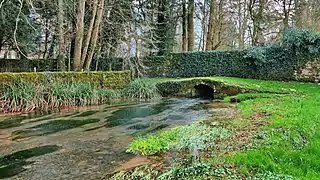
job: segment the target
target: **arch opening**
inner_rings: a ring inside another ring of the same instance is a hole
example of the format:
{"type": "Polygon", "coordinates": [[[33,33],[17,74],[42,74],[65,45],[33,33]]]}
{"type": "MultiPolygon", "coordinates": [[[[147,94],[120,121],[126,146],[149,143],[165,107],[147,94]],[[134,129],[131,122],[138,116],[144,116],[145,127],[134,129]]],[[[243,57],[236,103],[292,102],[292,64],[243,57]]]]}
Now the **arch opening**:
{"type": "Polygon", "coordinates": [[[213,88],[212,88],[209,86],[204,84],[200,84],[195,86],[194,87],[196,91],[197,97],[204,99],[210,99],[210,100],[214,99],[214,92],[213,88]]]}

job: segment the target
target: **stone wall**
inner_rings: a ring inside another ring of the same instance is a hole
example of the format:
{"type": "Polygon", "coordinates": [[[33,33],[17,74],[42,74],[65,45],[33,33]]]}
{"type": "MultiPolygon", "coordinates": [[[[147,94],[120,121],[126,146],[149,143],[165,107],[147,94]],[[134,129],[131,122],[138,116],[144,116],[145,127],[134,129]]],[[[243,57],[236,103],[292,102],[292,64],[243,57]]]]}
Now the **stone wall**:
{"type": "Polygon", "coordinates": [[[314,82],[319,83],[320,81],[320,59],[316,59],[318,60],[309,61],[301,66],[300,67],[298,71],[297,71],[295,75],[297,80],[299,81],[314,82]]]}

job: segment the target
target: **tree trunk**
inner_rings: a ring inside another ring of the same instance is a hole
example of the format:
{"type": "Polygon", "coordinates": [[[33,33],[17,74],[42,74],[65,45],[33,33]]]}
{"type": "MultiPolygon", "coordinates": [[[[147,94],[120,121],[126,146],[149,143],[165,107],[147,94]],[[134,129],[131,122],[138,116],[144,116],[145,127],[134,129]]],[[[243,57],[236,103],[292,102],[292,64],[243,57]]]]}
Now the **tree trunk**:
{"type": "Polygon", "coordinates": [[[193,51],[194,49],[195,44],[194,35],[194,11],[195,9],[194,0],[189,0],[188,7],[188,51],[193,51]]]}
{"type": "Polygon", "coordinates": [[[91,47],[87,60],[85,62],[84,68],[85,70],[89,70],[94,53],[97,43],[100,27],[100,25],[102,21],[104,6],[104,0],[100,0],[99,7],[98,12],[97,10],[97,15],[96,19],[95,24],[92,35],[91,43],[90,47],[91,47]]]}
{"type": "Polygon", "coordinates": [[[238,46],[241,48],[243,48],[245,44],[245,36],[248,24],[248,17],[249,13],[247,11],[247,1],[245,0],[243,3],[243,5],[241,5],[241,0],[238,0],[238,12],[239,22],[238,20],[239,26],[238,42],[238,46]]]}
{"type": "Polygon", "coordinates": [[[205,51],[206,42],[207,32],[207,17],[206,8],[207,0],[204,0],[203,15],[204,16],[202,20],[202,42],[201,47],[202,45],[201,50],[204,51],[205,51]]]}
{"type": "Polygon", "coordinates": [[[47,55],[48,47],[48,45],[49,31],[50,33],[49,28],[49,19],[46,19],[45,22],[45,29],[46,27],[45,32],[44,47],[43,57],[41,58],[46,59],[47,55]]]}
{"type": "Polygon", "coordinates": [[[254,5],[255,7],[256,0],[250,0],[249,3],[249,10],[252,21],[253,26],[252,39],[252,45],[255,46],[256,46],[263,43],[262,41],[261,43],[262,33],[262,29],[261,25],[263,22],[263,14],[266,2],[266,0],[259,0],[258,3],[258,9],[256,10],[254,10],[254,5]]]}
{"type": "Polygon", "coordinates": [[[212,50],[213,46],[214,35],[215,29],[214,31],[215,25],[215,0],[211,0],[210,7],[209,24],[207,35],[206,48],[206,50],[212,50]]]}
{"type": "Polygon", "coordinates": [[[293,5],[293,0],[283,0],[283,17],[284,15],[283,24],[283,31],[286,32],[289,28],[289,21],[291,9],[292,3],[293,5]]]}
{"type": "Polygon", "coordinates": [[[296,27],[301,28],[302,28],[302,23],[303,25],[302,21],[303,11],[305,4],[305,0],[294,0],[295,7],[294,10],[295,8],[294,19],[294,23],[296,27]]]}
{"type": "Polygon", "coordinates": [[[161,56],[165,55],[167,53],[167,49],[166,42],[167,40],[166,35],[167,37],[166,30],[167,28],[165,15],[167,10],[166,5],[166,1],[164,0],[160,0],[159,2],[158,0],[157,15],[157,23],[156,38],[158,51],[158,55],[161,56]]]}
{"type": "Polygon", "coordinates": [[[183,13],[182,17],[183,15],[182,20],[182,49],[184,52],[187,51],[187,39],[188,41],[187,36],[187,15],[186,0],[183,0],[183,13]]]}
{"type": "Polygon", "coordinates": [[[73,67],[75,71],[77,71],[81,70],[82,65],[81,63],[82,47],[84,31],[84,24],[85,8],[85,4],[86,0],[79,0],[77,16],[76,28],[75,47],[74,52],[73,67]]]}
{"type": "Polygon", "coordinates": [[[61,71],[65,70],[65,46],[64,33],[64,29],[63,25],[64,21],[64,15],[63,0],[58,0],[58,35],[59,42],[58,53],[58,67],[61,71]]]}
{"type": "Polygon", "coordinates": [[[93,8],[92,15],[89,26],[85,42],[85,45],[83,50],[82,55],[81,63],[84,64],[86,60],[88,49],[90,44],[91,36],[92,38],[93,29],[96,18],[98,4],[98,0],[94,0],[93,3],[93,8]]]}

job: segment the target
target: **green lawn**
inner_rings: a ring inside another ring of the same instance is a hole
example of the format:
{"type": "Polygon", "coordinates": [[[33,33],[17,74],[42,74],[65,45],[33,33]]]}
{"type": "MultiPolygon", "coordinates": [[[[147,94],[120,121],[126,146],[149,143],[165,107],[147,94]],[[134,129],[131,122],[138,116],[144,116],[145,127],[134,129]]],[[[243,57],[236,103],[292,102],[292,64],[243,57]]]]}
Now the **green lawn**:
{"type": "MultiPolygon", "coordinates": [[[[268,97],[263,97],[244,101],[237,105],[244,118],[249,119],[256,113],[262,112],[268,114],[266,120],[267,124],[260,129],[260,134],[265,134],[263,138],[264,142],[261,146],[253,150],[242,152],[230,157],[230,161],[240,166],[244,173],[248,173],[252,170],[259,171],[269,171],[292,176],[299,179],[319,179],[320,175],[320,85],[305,83],[296,83],[292,82],[286,83],[282,82],[266,81],[228,78],[217,78],[229,83],[242,84],[250,86],[259,85],[261,89],[266,89],[274,91],[278,91],[282,89],[290,89],[295,93],[282,96],[273,94],[268,97]]],[[[239,97],[244,97],[247,95],[239,95],[239,97]]]]}
{"type": "MultiPolygon", "coordinates": [[[[260,80],[220,77],[206,77],[205,79],[222,82],[231,85],[236,85],[250,89],[271,92],[275,93],[261,93],[239,94],[238,97],[242,101],[235,106],[239,111],[241,118],[233,121],[229,127],[230,132],[243,128],[252,128],[254,121],[258,121],[264,125],[258,127],[256,133],[251,140],[254,145],[245,150],[239,150],[223,157],[221,162],[235,167],[238,177],[248,177],[253,175],[262,179],[286,178],[303,179],[319,179],[320,175],[320,85],[308,83],[267,81],[260,80]]],[[[167,81],[183,81],[192,79],[146,79],[144,80],[156,83],[167,81]]],[[[138,139],[131,144],[131,147],[135,146],[137,152],[139,152],[139,142],[149,142],[146,138],[138,139]]],[[[211,166],[216,168],[216,161],[213,157],[205,162],[212,162],[211,166]]],[[[163,151],[169,149],[167,143],[165,148],[158,147],[153,140],[153,147],[157,147],[163,151]]],[[[150,150],[148,145],[142,143],[143,148],[150,150]]],[[[149,136],[152,140],[156,139],[155,136],[149,136]]],[[[209,169],[214,171],[213,176],[216,176],[215,172],[214,168],[209,169]]],[[[172,139],[179,139],[179,134],[172,139]]],[[[165,140],[161,139],[162,144],[165,140]]],[[[225,100],[228,101],[228,96],[225,100]]],[[[199,125],[200,128],[204,125],[199,125]]]]}

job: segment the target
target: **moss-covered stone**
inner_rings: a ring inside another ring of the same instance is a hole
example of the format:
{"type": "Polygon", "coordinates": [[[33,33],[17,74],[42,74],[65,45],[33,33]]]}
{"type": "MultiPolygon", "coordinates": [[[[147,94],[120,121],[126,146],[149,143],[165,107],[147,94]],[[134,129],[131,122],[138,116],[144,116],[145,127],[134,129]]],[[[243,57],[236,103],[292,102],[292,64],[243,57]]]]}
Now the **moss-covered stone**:
{"type": "Polygon", "coordinates": [[[176,80],[163,82],[156,84],[156,85],[160,92],[162,96],[167,97],[196,97],[197,93],[195,87],[199,85],[205,85],[213,89],[214,91],[214,98],[217,99],[223,99],[223,97],[228,96],[232,96],[240,93],[251,92],[253,91],[251,90],[233,85],[229,85],[225,83],[212,80],[212,79],[201,78],[197,78],[195,79],[190,79],[176,80]]]}

